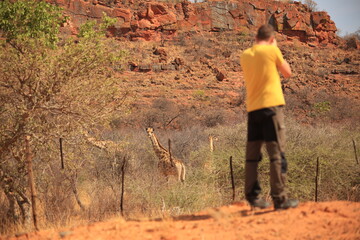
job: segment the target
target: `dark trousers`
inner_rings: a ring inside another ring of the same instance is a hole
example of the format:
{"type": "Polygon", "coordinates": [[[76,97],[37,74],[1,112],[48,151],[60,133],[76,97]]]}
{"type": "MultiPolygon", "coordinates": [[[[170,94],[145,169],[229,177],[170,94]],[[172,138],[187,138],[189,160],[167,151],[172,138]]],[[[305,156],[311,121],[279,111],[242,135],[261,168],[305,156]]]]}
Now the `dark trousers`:
{"type": "Polygon", "coordinates": [[[285,133],[283,107],[281,106],[276,107],[266,108],[254,111],[248,113],[248,130],[246,152],[245,175],[245,196],[247,200],[251,202],[257,198],[261,191],[261,189],[258,177],[258,164],[262,159],[261,147],[265,143],[267,152],[270,160],[270,178],[271,196],[274,201],[284,201],[287,197],[285,189],[285,181],[287,169],[287,163],[284,152],[285,150],[285,133]]]}

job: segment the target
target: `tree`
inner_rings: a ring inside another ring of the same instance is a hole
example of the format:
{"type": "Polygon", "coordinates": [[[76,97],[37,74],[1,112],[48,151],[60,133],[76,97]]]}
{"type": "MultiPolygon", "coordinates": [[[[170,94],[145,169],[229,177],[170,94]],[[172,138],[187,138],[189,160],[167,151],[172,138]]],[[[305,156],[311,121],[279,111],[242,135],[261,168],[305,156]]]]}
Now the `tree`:
{"type": "Polygon", "coordinates": [[[308,6],[311,11],[317,11],[317,3],[313,0],[305,0],[304,3],[308,6]]]}
{"type": "MultiPolygon", "coordinates": [[[[114,66],[118,64],[123,54],[121,51],[114,51],[109,42],[104,36],[104,30],[115,21],[105,16],[101,25],[94,22],[86,23],[81,29],[77,40],[71,38],[59,40],[58,35],[59,27],[66,20],[60,8],[41,1],[33,1],[22,0],[14,2],[4,1],[0,2],[0,32],[5,40],[0,43],[0,180],[0,186],[9,200],[8,218],[16,222],[21,218],[23,222],[29,222],[29,207],[30,203],[24,179],[27,173],[24,163],[24,137],[28,135],[33,137],[31,143],[34,160],[38,167],[43,164],[53,161],[54,152],[57,148],[57,139],[62,136],[79,141],[82,132],[102,126],[106,126],[111,119],[113,113],[122,109],[126,93],[120,89],[121,83],[114,76],[114,66]]],[[[72,156],[73,170],[82,166],[75,164],[78,156],[72,156]]]]}
{"type": "Polygon", "coordinates": [[[351,38],[354,38],[360,41],[360,28],[358,28],[355,32],[348,34],[347,34],[343,37],[347,40],[351,38]]]}
{"type": "Polygon", "coordinates": [[[66,17],[63,16],[60,8],[42,1],[28,1],[24,0],[15,2],[13,3],[7,0],[0,2],[0,29],[2,30],[2,34],[6,39],[6,41],[21,51],[20,47],[16,44],[24,41],[28,43],[32,42],[31,40],[38,43],[40,38],[49,46],[54,47],[58,41],[59,25],[66,21],[66,17]]]}

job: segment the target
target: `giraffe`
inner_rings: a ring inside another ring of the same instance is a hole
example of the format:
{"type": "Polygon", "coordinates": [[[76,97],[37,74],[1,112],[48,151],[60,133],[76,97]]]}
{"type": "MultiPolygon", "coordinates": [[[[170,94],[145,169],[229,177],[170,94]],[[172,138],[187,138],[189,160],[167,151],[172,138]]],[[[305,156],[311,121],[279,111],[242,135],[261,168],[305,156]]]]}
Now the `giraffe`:
{"type": "Polygon", "coordinates": [[[147,128],[146,130],[152,143],[155,153],[159,160],[158,165],[158,167],[161,173],[168,179],[169,176],[173,175],[177,177],[177,180],[183,182],[185,179],[185,167],[184,163],[180,160],[172,158],[170,152],[162,146],[161,145],[158,140],[154,133],[154,129],[152,128],[147,128]]]}
{"type": "Polygon", "coordinates": [[[214,135],[210,135],[208,136],[210,149],[209,153],[209,159],[206,160],[204,164],[204,167],[208,170],[212,172],[214,169],[214,148],[215,150],[214,142],[217,141],[218,141],[218,137],[214,135]]]}
{"type": "Polygon", "coordinates": [[[214,135],[209,135],[208,139],[209,138],[210,149],[210,153],[213,153],[214,151],[214,140],[217,141],[218,140],[217,137],[213,136],[214,135]]]}
{"type": "Polygon", "coordinates": [[[82,132],[85,137],[86,142],[87,142],[97,148],[105,151],[109,156],[113,158],[112,166],[113,170],[115,170],[119,163],[118,164],[120,154],[125,148],[125,144],[120,142],[116,142],[109,140],[99,140],[91,136],[85,131],[82,132]]]}

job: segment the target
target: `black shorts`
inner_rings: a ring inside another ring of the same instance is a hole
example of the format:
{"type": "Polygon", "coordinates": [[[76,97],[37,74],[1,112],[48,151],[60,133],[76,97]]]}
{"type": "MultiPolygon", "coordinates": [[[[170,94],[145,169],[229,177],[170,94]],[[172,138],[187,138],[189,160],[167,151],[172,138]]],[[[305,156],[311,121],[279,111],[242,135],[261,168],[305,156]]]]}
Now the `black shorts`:
{"type": "Polygon", "coordinates": [[[285,141],[285,130],[284,123],[283,106],[278,106],[276,107],[266,108],[254,111],[248,113],[248,129],[247,138],[248,142],[257,141],[263,141],[268,142],[275,141],[279,144],[282,151],[283,152],[285,141]]]}

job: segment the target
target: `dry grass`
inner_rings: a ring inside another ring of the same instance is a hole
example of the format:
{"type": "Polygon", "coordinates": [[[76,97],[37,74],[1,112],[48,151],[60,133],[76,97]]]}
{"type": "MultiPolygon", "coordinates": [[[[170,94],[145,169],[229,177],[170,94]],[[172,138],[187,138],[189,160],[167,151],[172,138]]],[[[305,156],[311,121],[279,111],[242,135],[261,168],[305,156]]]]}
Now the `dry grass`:
{"type": "MultiPolygon", "coordinates": [[[[128,160],[125,178],[125,193],[124,198],[125,218],[134,218],[145,217],[149,218],[175,216],[181,214],[187,214],[207,208],[231,203],[231,189],[229,173],[229,157],[233,155],[234,163],[237,200],[243,200],[243,187],[244,155],[246,128],[245,124],[235,125],[219,126],[211,128],[197,127],[190,128],[179,131],[157,131],[160,140],[166,147],[167,139],[172,139],[174,156],[183,159],[187,167],[187,177],[185,183],[181,184],[172,179],[167,183],[157,171],[157,160],[145,131],[132,129],[126,129],[104,132],[104,137],[128,143],[120,159],[125,155],[128,160]],[[208,135],[216,136],[215,152],[209,153],[208,135]]],[[[304,201],[313,200],[314,196],[315,158],[320,157],[320,188],[319,197],[320,201],[333,200],[343,200],[360,201],[360,166],[355,163],[352,139],[360,143],[360,132],[345,126],[332,126],[320,124],[316,126],[302,125],[288,118],[288,141],[287,156],[289,163],[289,191],[292,196],[304,201]]],[[[93,155],[94,162],[90,161],[79,171],[78,184],[79,196],[85,207],[84,211],[80,209],[75,200],[74,196],[66,182],[59,183],[62,179],[60,175],[49,176],[46,172],[36,171],[37,179],[47,179],[49,188],[43,190],[44,184],[38,184],[41,213],[40,227],[58,229],[64,226],[73,226],[106,219],[120,215],[120,199],[121,173],[108,162],[115,160],[94,150],[93,155]]],[[[266,157],[260,165],[261,180],[264,195],[268,197],[268,161],[266,157]]],[[[2,218],[2,234],[12,234],[30,229],[19,225],[12,225],[6,224],[6,218],[2,218]]],[[[0,195],[1,217],[7,208],[5,196],[0,195]]]]}

